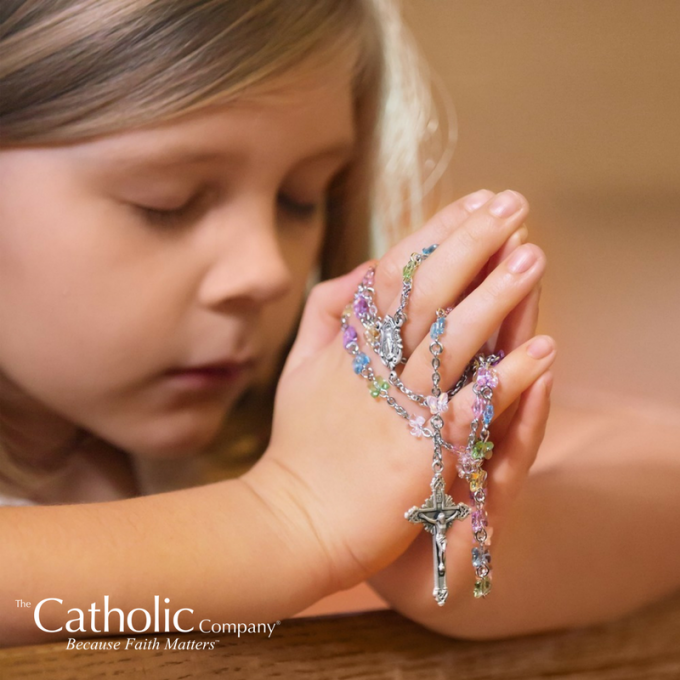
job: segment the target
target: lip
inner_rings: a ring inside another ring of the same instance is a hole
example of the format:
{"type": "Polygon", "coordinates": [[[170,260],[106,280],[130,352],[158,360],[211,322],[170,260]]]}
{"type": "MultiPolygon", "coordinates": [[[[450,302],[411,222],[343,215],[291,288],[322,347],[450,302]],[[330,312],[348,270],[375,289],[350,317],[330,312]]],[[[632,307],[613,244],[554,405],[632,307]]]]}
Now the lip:
{"type": "Polygon", "coordinates": [[[224,361],[172,369],[166,372],[166,376],[175,384],[182,387],[192,389],[205,389],[222,387],[238,381],[251,371],[255,365],[254,358],[242,361],[224,361]]]}

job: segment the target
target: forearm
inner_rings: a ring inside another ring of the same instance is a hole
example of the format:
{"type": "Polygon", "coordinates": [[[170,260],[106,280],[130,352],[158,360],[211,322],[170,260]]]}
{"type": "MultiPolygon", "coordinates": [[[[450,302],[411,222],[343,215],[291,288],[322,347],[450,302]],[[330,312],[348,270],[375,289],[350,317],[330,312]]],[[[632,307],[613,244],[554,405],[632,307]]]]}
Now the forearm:
{"type": "MultiPolygon", "coordinates": [[[[265,500],[240,478],[190,489],[107,503],[0,509],[0,532],[4,541],[0,584],[3,604],[0,619],[0,644],[7,646],[105,634],[103,612],[89,612],[92,602],[101,611],[108,595],[108,609],[119,608],[127,615],[132,609],[143,608],[154,617],[155,595],[159,598],[161,632],[165,632],[164,609],[169,609],[169,631],[176,631],[172,616],[180,608],[188,608],[177,617],[180,628],[198,630],[200,620],[209,619],[213,622],[272,622],[291,615],[328,594],[323,574],[315,574],[305,537],[294,531],[300,525],[296,516],[281,516],[282,507],[265,500]],[[67,611],[76,608],[85,612],[85,631],[68,631],[65,624],[76,615],[67,611]],[[41,625],[58,633],[43,633],[34,621],[34,609],[45,597],[63,600],[45,602],[40,612],[41,625]],[[31,607],[17,607],[19,599],[31,607]]],[[[126,623],[121,631],[119,614],[110,614],[108,634],[134,633],[126,623]]],[[[137,632],[146,624],[144,615],[138,612],[132,622],[137,632]]]]}
{"type": "MultiPolygon", "coordinates": [[[[476,639],[509,637],[547,630],[579,627],[614,619],[680,587],[680,478],[679,431],[678,425],[654,423],[643,418],[612,418],[609,424],[558,461],[531,472],[510,515],[504,521],[501,540],[492,542],[493,588],[487,599],[475,599],[471,594],[474,575],[470,565],[449,575],[450,600],[441,608],[432,605],[429,588],[406,588],[398,576],[379,578],[377,591],[397,610],[428,627],[451,636],[476,639]]],[[[431,583],[431,556],[417,550],[406,556],[398,574],[410,573],[431,583]]]]}

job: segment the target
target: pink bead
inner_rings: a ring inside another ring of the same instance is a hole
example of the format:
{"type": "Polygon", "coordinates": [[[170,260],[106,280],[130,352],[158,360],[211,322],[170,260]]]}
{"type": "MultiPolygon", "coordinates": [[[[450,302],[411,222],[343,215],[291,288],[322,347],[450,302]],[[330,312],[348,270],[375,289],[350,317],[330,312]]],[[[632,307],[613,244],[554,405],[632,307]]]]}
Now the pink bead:
{"type": "Polygon", "coordinates": [[[343,334],[343,343],[346,350],[351,344],[357,340],[357,333],[356,329],[352,326],[348,325],[343,334]]]}
{"type": "Polygon", "coordinates": [[[475,401],[473,405],[473,414],[475,419],[479,419],[483,413],[484,405],[484,401],[477,395],[475,401]]]}
{"type": "Polygon", "coordinates": [[[485,509],[480,510],[475,510],[471,513],[472,527],[473,531],[477,532],[477,531],[488,526],[488,517],[485,509]]]}
{"type": "Polygon", "coordinates": [[[476,382],[481,388],[486,386],[494,388],[498,385],[498,377],[496,371],[483,366],[477,372],[476,382]]]}
{"type": "Polygon", "coordinates": [[[363,296],[359,296],[355,299],[354,306],[354,311],[358,319],[360,319],[365,316],[368,312],[368,303],[363,296]]]}

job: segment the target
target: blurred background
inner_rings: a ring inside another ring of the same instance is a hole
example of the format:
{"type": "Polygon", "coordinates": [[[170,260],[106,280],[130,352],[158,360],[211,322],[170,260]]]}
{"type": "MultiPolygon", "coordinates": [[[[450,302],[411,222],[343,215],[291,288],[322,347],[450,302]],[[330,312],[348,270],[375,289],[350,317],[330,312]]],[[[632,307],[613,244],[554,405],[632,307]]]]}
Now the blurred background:
{"type": "Polygon", "coordinates": [[[674,410],[680,405],[678,339],[680,327],[680,2],[669,0],[485,0],[401,0],[405,19],[436,77],[440,77],[456,111],[458,139],[443,181],[445,203],[483,187],[497,192],[509,188],[520,191],[530,203],[529,238],[546,252],[548,266],[544,279],[538,332],[552,335],[558,344],[553,399],[565,403],[598,400],[674,410]]]}
{"type": "MultiPolygon", "coordinates": [[[[555,337],[558,348],[550,420],[544,444],[555,451],[566,433],[577,429],[589,442],[596,425],[583,425],[597,409],[611,407],[622,421],[628,414],[646,413],[680,423],[680,354],[677,350],[680,323],[680,2],[669,0],[485,0],[402,0],[403,14],[432,71],[453,105],[458,138],[435,199],[442,205],[483,187],[497,192],[509,188],[520,191],[530,202],[529,238],[546,252],[548,267],[544,277],[538,331],[555,337]]],[[[379,609],[388,605],[364,584],[320,601],[297,616],[321,615],[336,611],[379,609]]],[[[574,455],[573,442],[564,445],[565,455],[574,455]]]]}

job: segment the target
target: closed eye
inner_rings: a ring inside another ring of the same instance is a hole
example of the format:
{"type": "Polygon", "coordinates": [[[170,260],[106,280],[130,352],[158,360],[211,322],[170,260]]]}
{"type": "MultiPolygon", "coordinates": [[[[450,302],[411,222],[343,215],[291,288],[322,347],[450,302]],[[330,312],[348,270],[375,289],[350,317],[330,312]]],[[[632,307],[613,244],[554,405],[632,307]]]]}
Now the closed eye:
{"type": "MultiPolygon", "coordinates": [[[[169,225],[181,222],[189,217],[200,197],[196,195],[179,207],[170,209],[163,209],[139,205],[135,206],[149,223],[169,225]]],[[[323,201],[312,203],[299,202],[285,195],[279,194],[278,201],[280,206],[294,217],[303,221],[314,219],[323,206],[323,201]]]]}
{"type": "Polygon", "coordinates": [[[308,220],[314,218],[323,206],[323,201],[312,203],[305,203],[296,201],[282,194],[278,198],[279,204],[283,206],[285,210],[291,213],[293,216],[303,220],[308,220]]]}

